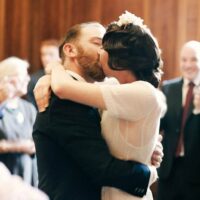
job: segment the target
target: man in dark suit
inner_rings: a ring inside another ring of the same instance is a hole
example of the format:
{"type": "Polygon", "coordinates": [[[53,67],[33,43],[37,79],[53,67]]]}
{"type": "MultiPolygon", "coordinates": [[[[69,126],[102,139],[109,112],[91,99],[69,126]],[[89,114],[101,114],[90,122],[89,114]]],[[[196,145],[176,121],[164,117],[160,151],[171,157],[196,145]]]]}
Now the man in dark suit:
{"type": "MultiPolygon", "coordinates": [[[[111,155],[107,146],[101,134],[100,117],[97,109],[70,101],[60,99],[53,94],[48,107],[46,111],[38,114],[34,128],[33,136],[35,143],[38,162],[39,178],[39,188],[46,192],[49,196],[51,200],[101,200],[101,186],[112,186],[141,197],[145,195],[150,178],[150,169],[146,166],[137,162],[123,161],[115,158],[111,155]]],[[[68,69],[67,73],[78,81],[87,81],[102,80],[104,77],[103,71],[99,65],[98,52],[101,46],[101,41],[105,31],[104,27],[97,23],[84,23],[73,27],[68,31],[65,39],[60,48],[60,53],[63,60],[63,65],[68,69]]]]}
{"type": "Polygon", "coordinates": [[[200,76],[200,42],[194,41],[190,41],[185,44],[181,50],[180,65],[183,77],[167,81],[164,81],[162,89],[167,99],[168,110],[161,123],[161,127],[164,132],[163,142],[164,154],[163,161],[159,170],[158,200],[195,200],[200,199],[200,161],[199,157],[200,149],[200,98],[199,94],[200,76]]]}

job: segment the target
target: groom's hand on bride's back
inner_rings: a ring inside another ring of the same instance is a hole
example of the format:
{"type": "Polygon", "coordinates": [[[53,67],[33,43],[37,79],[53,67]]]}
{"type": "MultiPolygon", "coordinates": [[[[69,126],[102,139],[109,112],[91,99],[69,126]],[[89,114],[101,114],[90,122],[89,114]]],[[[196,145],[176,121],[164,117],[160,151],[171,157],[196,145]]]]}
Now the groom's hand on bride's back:
{"type": "Polygon", "coordinates": [[[49,100],[51,95],[51,76],[49,75],[45,75],[39,79],[34,89],[34,94],[36,102],[39,112],[41,112],[45,111],[49,104],[49,100]]]}
{"type": "Polygon", "coordinates": [[[154,151],[151,158],[152,165],[156,167],[156,168],[160,167],[160,165],[162,161],[163,155],[164,157],[163,151],[163,147],[161,143],[162,139],[162,135],[159,135],[154,151]]]}

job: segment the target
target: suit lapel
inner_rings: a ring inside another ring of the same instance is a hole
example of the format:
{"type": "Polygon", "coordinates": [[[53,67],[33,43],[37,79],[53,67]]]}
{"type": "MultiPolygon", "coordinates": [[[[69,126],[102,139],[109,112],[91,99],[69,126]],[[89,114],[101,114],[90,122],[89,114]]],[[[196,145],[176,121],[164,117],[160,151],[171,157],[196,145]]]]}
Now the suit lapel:
{"type": "Polygon", "coordinates": [[[175,98],[173,97],[175,100],[176,98],[175,103],[175,107],[174,107],[177,117],[177,119],[181,119],[180,118],[182,114],[182,89],[183,81],[182,78],[179,82],[178,80],[176,87],[174,87],[175,91],[174,92],[175,98]]]}

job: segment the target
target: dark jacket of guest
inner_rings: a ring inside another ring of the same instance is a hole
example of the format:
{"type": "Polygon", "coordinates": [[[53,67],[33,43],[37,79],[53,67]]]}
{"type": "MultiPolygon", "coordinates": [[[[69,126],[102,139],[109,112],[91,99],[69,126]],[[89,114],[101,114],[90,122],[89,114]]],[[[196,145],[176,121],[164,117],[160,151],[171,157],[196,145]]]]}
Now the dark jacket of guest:
{"type": "Polygon", "coordinates": [[[28,101],[32,103],[35,107],[36,109],[37,107],[33,91],[36,84],[39,79],[40,78],[45,74],[44,69],[41,69],[39,70],[33,74],[31,75],[31,79],[28,85],[28,91],[26,96],[28,101]]]}
{"type": "MultiPolygon", "coordinates": [[[[172,171],[173,167],[173,162],[175,157],[175,153],[179,137],[181,124],[182,106],[182,93],[183,79],[179,78],[168,81],[165,81],[162,88],[163,91],[166,96],[167,100],[168,109],[166,114],[161,123],[161,127],[164,131],[163,146],[164,152],[164,156],[163,161],[159,170],[159,177],[162,181],[162,179],[167,179],[170,175],[172,171]]],[[[200,184],[200,160],[198,156],[200,149],[200,114],[193,114],[193,109],[195,108],[191,104],[184,129],[184,147],[185,151],[184,160],[185,165],[183,166],[184,168],[186,180],[192,183],[196,183],[200,184]]]]}

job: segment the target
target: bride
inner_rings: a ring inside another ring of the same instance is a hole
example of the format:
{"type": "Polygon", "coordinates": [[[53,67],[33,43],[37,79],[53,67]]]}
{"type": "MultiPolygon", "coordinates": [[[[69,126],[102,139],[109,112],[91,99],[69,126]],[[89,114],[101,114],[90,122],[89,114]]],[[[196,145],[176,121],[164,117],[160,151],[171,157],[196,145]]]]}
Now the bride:
{"type": "MultiPolygon", "coordinates": [[[[130,13],[127,12],[119,17],[119,21],[111,23],[108,27],[102,42],[102,48],[99,53],[101,66],[104,72],[107,77],[115,77],[116,79],[113,84],[106,83],[94,84],[72,80],[71,77],[66,75],[64,67],[58,64],[53,67],[51,77],[51,87],[54,93],[59,97],[63,99],[68,99],[80,103],[96,107],[103,110],[101,126],[102,126],[102,133],[107,143],[112,154],[119,159],[130,160],[134,160],[150,166],[151,155],[155,147],[159,131],[159,124],[163,109],[163,101],[157,89],[160,79],[162,61],[160,55],[160,51],[156,40],[141,19],[130,13]]],[[[147,195],[142,198],[135,197],[118,189],[105,186],[102,190],[102,200],[128,200],[145,199],[149,200],[153,199],[149,189],[147,195]]]]}

